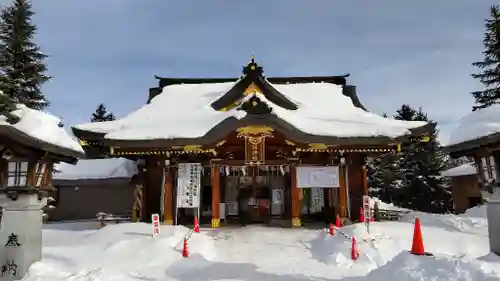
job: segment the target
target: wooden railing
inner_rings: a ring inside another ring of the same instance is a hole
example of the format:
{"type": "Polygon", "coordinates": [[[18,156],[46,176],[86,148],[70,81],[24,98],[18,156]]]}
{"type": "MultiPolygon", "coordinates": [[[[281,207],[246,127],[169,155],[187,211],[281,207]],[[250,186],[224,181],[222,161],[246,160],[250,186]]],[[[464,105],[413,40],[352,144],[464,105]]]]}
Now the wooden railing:
{"type": "Polygon", "coordinates": [[[130,222],[132,219],[131,212],[120,214],[109,214],[100,212],[96,215],[101,227],[103,227],[108,224],[113,223],[118,224],[122,222],[130,222]]]}

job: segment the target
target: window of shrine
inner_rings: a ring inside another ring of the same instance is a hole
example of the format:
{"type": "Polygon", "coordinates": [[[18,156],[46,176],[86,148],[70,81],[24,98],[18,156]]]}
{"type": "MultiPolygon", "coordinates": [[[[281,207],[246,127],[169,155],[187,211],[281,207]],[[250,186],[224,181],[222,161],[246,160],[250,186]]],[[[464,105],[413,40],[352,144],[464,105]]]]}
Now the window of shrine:
{"type": "Polygon", "coordinates": [[[497,175],[496,164],[493,156],[489,156],[487,157],[482,157],[481,160],[480,166],[478,170],[482,172],[484,181],[485,183],[496,182],[497,182],[497,175]]]}
{"type": "Polygon", "coordinates": [[[28,162],[26,161],[12,161],[8,163],[7,180],[7,187],[26,187],[27,183],[28,173],[28,162]]]}

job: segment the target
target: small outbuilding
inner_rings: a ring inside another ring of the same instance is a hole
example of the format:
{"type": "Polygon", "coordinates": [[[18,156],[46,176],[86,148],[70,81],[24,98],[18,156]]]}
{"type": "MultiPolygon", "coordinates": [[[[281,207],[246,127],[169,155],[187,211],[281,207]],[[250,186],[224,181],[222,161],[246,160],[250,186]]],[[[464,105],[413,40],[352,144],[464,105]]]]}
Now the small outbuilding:
{"type": "Polygon", "coordinates": [[[124,158],[109,158],[105,159],[82,159],[75,165],[62,164],[56,165],[53,180],[54,192],[53,196],[56,201],[52,204],[57,207],[50,212],[49,220],[54,221],[95,219],[97,213],[101,212],[119,215],[130,214],[132,210],[134,195],[134,187],[131,183],[132,177],[137,173],[137,166],[135,162],[124,158]]]}
{"type": "Polygon", "coordinates": [[[467,163],[462,165],[452,168],[442,172],[442,176],[451,178],[452,194],[454,208],[456,213],[464,213],[468,209],[477,206],[483,202],[480,190],[476,164],[472,163],[467,163]]]}

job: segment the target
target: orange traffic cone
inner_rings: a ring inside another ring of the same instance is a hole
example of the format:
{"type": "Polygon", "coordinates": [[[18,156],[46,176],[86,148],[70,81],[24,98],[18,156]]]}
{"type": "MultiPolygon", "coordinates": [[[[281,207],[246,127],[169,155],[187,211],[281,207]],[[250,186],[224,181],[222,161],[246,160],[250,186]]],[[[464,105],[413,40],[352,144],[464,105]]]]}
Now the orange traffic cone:
{"type": "Polygon", "coordinates": [[[357,260],[359,256],[359,249],[357,248],[356,241],[355,237],[352,237],[351,255],[351,257],[352,260],[357,260]]]}
{"type": "Polygon", "coordinates": [[[334,234],[334,228],[332,223],[330,223],[329,228],[329,233],[332,237],[334,234]]]}
{"type": "Polygon", "coordinates": [[[182,252],[182,256],[186,258],[189,256],[188,243],[186,238],[184,238],[182,252]]]}
{"type": "Polygon", "coordinates": [[[424,248],[422,235],[420,222],[419,218],[416,218],[415,221],[413,239],[411,251],[411,254],[416,255],[425,255],[425,251],[424,248]]]}
{"type": "Polygon", "coordinates": [[[199,233],[200,232],[199,223],[197,216],[195,216],[194,219],[194,225],[193,230],[195,233],[199,233]]]}
{"type": "Polygon", "coordinates": [[[363,207],[360,207],[360,220],[362,223],[365,222],[364,211],[363,212],[363,207]]]}
{"type": "Polygon", "coordinates": [[[341,223],[339,215],[336,216],[335,227],[339,228],[341,227],[341,223]]]}

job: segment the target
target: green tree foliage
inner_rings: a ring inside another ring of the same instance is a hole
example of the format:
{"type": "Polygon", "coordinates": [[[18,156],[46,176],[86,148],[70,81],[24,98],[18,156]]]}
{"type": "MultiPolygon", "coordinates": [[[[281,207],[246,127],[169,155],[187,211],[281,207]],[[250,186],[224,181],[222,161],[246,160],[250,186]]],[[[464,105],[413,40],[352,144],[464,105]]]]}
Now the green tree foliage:
{"type": "MultiPolygon", "coordinates": [[[[368,165],[369,171],[368,175],[370,187],[373,191],[373,195],[379,197],[382,201],[393,203],[398,206],[415,210],[434,213],[444,213],[452,211],[452,204],[451,195],[448,182],[440,176],[441,173],[445,167],[445,155],[439,150],[439,143],[437,139],[438,132],[435,129],[428,143],[420,143],[408,150],[395,154],[389,154],[374,158],[368,165]]],[[[422,109],[415,109],[408,105],[403,105],[398,109],[393,117],[398,120],[413,121],[425,121],[429,122],[427,115],[422,109]]]]}
{"type": "Polygon", "coordinates": [[[0,15],[0,69],[4,77],[1,88],[3,92],[17,103],[22,103],[31,108],[38,109],[42,109],[48,106],[49,104],[41,90],[42,85],[52,78],[44,74],[47,70],[44,60],[47,56],[41,52],[39,47],[34,42],[34,37],[36,33],[36,27],[32,20],[33,14],[31,1],[25,0],[14,0],[12,4],[4,8],[0,15]]]}
{"type": "Polygon", "coordinates": [[[113,113],[108,113],[108,112],[104,104],[101,103],[100,105],[99,103],[94,113],[93,112],[90,120],[92,121],[90,122],[95,122],[112,121],[116,119],[113,113]]]}
{"type": "Polygon", "coordinates": [[[484,48],[483,52],[484,59],[483,61],[475,62],[472,65],[480,69],[482,71],[476,74],[472,74],[472,77],[479,80],[484,85],[485,89],[481,91],[472,92],[476,105],[473,106],[473,110],[487,107],[499,102],[500,98],[500,15],[499,6],[497,5],[490,8],[490,19],[485,19],[485,30],[483,42],[484,48]]]}

